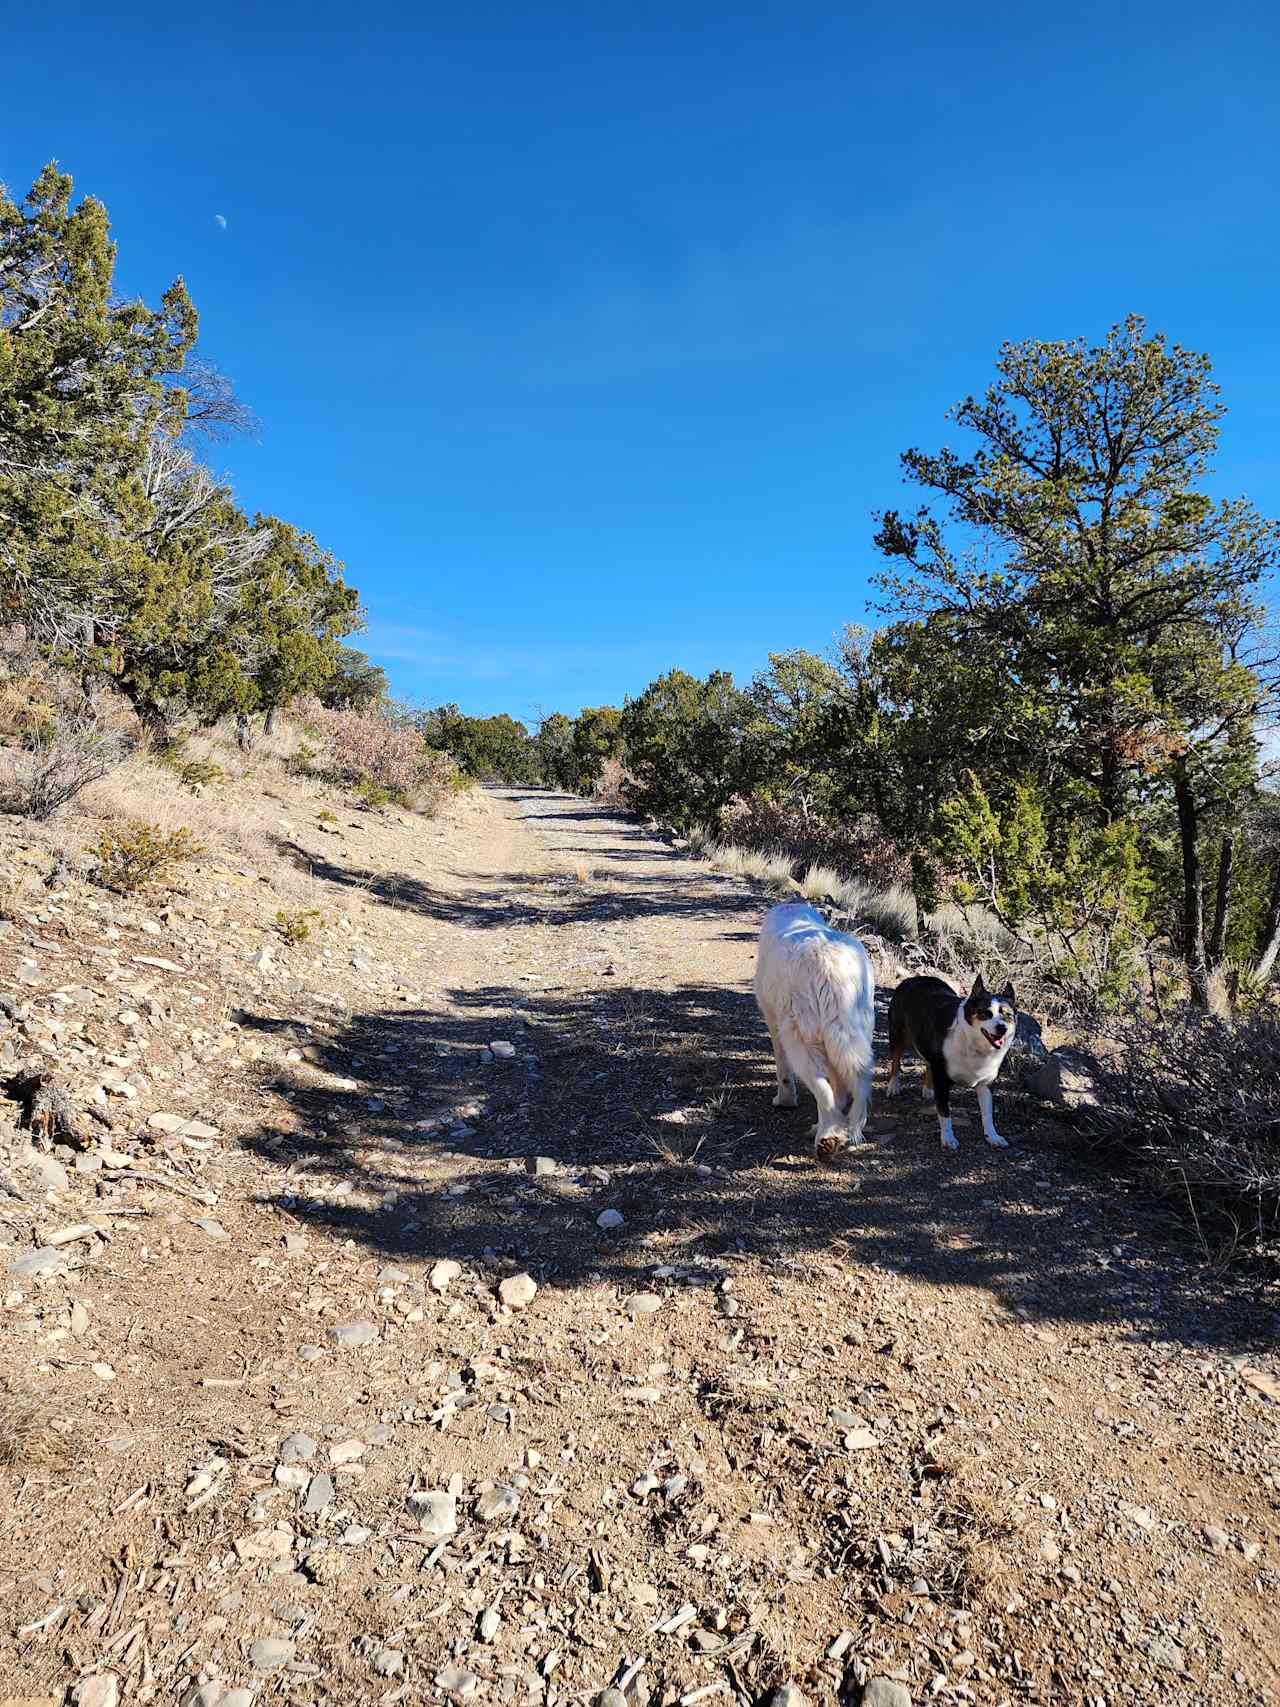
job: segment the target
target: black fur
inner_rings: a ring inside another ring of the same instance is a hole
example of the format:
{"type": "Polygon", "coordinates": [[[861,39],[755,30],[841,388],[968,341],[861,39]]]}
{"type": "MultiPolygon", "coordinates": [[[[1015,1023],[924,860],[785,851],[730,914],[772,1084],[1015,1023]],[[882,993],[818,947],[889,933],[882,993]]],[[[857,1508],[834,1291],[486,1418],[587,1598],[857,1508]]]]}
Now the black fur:
{"type": "MultiPolygon", "coordinates": [[[[966,1024],[990,1016],[990,999],[980,973],[968,998],[961,998],[947,982],[934,976],[912,976],[899,983],[892,996],[888,1016],[891,1072],[898,1073],[902,1056],[911,1049],[922,1058],[929,1072],[936,1110],[942,1119],[949,1118],[952,1083],[944,1055],[945,1041],[962,1010],[966,1024]]],[[[1017,1008],[1012,982],[999,994],[999,999],[1017,1008]]]]}

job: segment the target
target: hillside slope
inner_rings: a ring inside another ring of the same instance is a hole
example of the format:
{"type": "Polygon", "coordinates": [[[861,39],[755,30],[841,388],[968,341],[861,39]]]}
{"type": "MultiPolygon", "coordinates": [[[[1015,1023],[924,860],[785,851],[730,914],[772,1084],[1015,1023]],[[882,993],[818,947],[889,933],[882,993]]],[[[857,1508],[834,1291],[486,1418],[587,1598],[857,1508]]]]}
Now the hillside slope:
{"type": "Polygon", "coordinates": [[[962,1098],[957,1156],[940,1153],[932,1113],[912,1097],[873,1107],[873,1142],[836,1170],[813,1165],[807,1111],[774,1111],[768,1045],[749,993],[761,899],[590,803],[535,791],[480,792],[437,821],[345,811],[331,824],[281,783],[268,863],[243,852],[191,866],[169,906],[124,902],[56,865],[56,834],[3,833],[9,866],[51,881],[18,894],[0,931],[5,1067],[41,1054],[84,1111],[85,1146],[32,1157],[11,1129],[0,1164],[1,1370],[10,1414],[41,1403],[0,1469],[0,1698],[140,1702],[583,1702],[617,1681],[631,1706],[755,1698],[789,1682],[815,1701],[1042,1703],[1272,1702],[1280,1691],[1274,1607],[1280,1582],[1280,1409],[1274,1319],[1222,1291],[1152,1212],[1099,1182],[1041,1110],[997,1091],[1009,1152],[988,1151],[962,1098]],[[279,942],[284,870],[301,872],[322,925],[294,948],[279,942]]]}

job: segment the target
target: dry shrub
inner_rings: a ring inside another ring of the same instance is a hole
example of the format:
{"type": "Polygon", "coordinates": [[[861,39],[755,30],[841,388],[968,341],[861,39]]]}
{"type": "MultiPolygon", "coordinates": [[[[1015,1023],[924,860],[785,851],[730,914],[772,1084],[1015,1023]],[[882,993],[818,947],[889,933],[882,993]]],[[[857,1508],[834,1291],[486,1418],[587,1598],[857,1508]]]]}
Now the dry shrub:
{"type": "Polygon", "coordinates": [[[457,768],[449,757],[426,746],[419,732],[408,723],[376,710],[331,709],[309,700],[296,709],[307,733],[313,732],[326,746],[327,756],[310,755],[307,768],[329,775],[330,779],[353,790],[364,805],[376,806],[393,802],[432,811],[456,784],[457,768]]]}
{"type": "Polygon", "coordinates": [[[820,863],[852,876],[864,876],[880,884],[909,883],[911,861],[883,830],[868,818],[840,826],[795,806],[754,797],[736,799],[722,812],[720,830],[725,839],[746,847],[784,853],[795,864],[807,866],[820,863]]]}
{"type": "Polygon", "coordinates": [[[1072,1120],[1098,1147],[1182,1209],[1194,1223],[1207,1257],[1219,1264],[1250,1252],[1273,1263],[1280,1259],[1280,1019],[1268,1008],[1234,1025],[1189,1011],[1162,1023],[1136,1017],[1118,1032],[1115,1052],[1099,1066],[1100,1106],[1075,1111],[1072,1120]]]}
{"type": "Polygon", "coordinates": [[[102,780],[123,762],[131,745],[121,733],[108,727],[90,706],[77,709],[56,708],[49,721],[30,731],[24,750],[8,753],[0,803],[4,810],[45,821],[78,797],[87,787],[102,780]]]}
{"type": "Polygon", "coordinates": [[[167,833],[156,825],[136,822],[123,826],[108,825],[100,834],[95,849],[98,880],[106,887],[124,895],[135,895],[151,889],[170,885],[177,866],[198,856],[203,850],[186,826],[167,833]]]}

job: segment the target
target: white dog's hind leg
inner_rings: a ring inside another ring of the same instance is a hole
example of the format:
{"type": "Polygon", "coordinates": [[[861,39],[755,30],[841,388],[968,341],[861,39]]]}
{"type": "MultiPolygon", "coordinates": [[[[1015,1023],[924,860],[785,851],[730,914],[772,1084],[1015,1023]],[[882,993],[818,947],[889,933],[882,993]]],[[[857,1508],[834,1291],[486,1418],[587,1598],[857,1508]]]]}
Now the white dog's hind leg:
{"type": "Polygon", "coordinates": [[[774,1054],[777,1079],[777,1091],[772,1100],[772,1106],[780,1108],[793,1108],[798,1106],[798,1096],[795,1077],[791,1069],[787,1053],[772,1016],[765,1012],[765,1018],[774,1054]]]}
{"type": "Polygon", "coordinates": [[[849,1144],[861,1144],[864,1140],[864,1131],[868,1115],[871,1093],[870,1076],[860,1079],[852,1097],[847,1119],[847,1140],[849,1144]]]}
{"type": "Polygon", "coordinates": [[[988,1084],[977,1088],[977,1093],[984,1135],[987,1143],[994,1147],[1008,1147],[1008,1141],[997,1132],[994,1125],[992,1090],[988,1084]]]}

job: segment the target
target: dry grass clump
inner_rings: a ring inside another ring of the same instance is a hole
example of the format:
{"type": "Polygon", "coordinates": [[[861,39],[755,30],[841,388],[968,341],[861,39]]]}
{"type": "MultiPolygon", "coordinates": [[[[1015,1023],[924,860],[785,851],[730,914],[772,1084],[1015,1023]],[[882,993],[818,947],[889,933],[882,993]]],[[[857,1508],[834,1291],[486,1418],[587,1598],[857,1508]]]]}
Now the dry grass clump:
{"type": "Polygon", "coordinates": [[[0,1467],[25,1467],[64,1470],[70,1467],[75,1457],[75,1443],[65,1420],[51,1403],[29,1394],[0,1388],[0,1467]]]}

